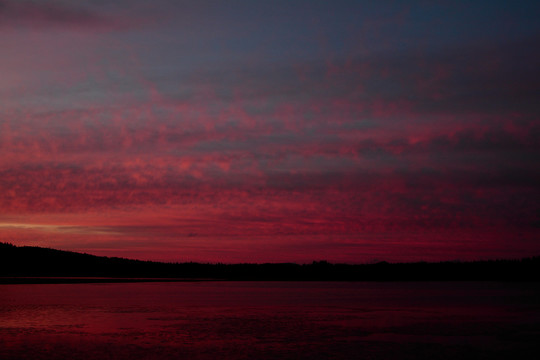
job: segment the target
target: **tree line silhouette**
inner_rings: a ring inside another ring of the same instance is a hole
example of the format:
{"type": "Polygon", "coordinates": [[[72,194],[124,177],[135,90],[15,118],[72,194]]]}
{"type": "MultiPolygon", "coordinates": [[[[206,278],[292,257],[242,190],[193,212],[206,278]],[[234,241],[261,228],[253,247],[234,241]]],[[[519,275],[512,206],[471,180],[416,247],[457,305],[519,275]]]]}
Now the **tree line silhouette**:
{"type": "Polygon", "coordinates": [[[114,257],[106,257],[40,247],[18,246],[7,243],[0,243],[0,278],[0,283],[21,282],[71,282],[108,281],[104,279],[87,279],[91,278],[117,278],[113,281],[138,281],[142,278],[157,278],[171,281],[180,279],[189,280],[211,279],[216,280],[267,280],[292,281],[297,280],[338,281],[540,281],[540,256],[515,260],[493,260],[462,262],[436,262],[394,263],[382,262],[371,264],[333,264],[326,261],[315,261],[309,264],[279,263],[269,263],[259,264],[249,263],[233,264],[188,262],[184,263],[168,263],[136,260],[114,257]],[[50,279],[55,277],[63,279],[50,279]]]}

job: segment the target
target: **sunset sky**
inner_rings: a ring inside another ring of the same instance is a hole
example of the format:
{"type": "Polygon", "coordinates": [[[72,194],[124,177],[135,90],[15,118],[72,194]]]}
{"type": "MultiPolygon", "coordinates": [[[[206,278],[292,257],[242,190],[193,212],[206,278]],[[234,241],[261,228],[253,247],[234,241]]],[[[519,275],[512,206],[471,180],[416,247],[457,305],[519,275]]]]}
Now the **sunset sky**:
{"type": "Polygon", "coordinates": [[[307,262],[324,259],[335,262],[472,260],[540,255],[540,1],[403,1],[231,0],[227,1],[129,0],[0,0],[0,241],[140,259],[211,262],[307,262]]]}

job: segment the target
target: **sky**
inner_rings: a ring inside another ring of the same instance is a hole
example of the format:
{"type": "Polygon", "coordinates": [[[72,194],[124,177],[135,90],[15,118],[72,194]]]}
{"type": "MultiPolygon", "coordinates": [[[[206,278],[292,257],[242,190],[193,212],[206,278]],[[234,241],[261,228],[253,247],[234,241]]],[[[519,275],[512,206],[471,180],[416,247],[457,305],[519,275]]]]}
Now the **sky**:
{"type": "Polygon", "coordinates": [[[427,261],[514,258],[540,255],[540,1],[405,1],[231,0],[227,1],[131,0],[0,0],[0,241],[113,256],[162,261],[235,262],[310,262],[316,260],[351,263],[386,261],[427,261]]]}

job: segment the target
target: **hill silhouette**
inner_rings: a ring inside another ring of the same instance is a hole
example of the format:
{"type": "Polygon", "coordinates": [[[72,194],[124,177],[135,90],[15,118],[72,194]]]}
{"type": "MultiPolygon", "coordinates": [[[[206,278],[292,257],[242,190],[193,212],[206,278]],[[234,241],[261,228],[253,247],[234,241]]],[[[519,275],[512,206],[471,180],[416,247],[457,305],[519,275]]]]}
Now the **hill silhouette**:
{"type": "Polygon", "coordinates": [[[324,261],[316,261],[310,264],[278,263],[255,264],[249,263],[236,264],[166,263],[136,260],[114,257],[106,257],[39,247],[17,246],[6,243],[0,243],[0,275],[2,283],[33,282],[71,282],[108,281],[100,278],[114,278],[118,281],[139,281],[143,278],[158,278],[162,280],[196,280],[205,279],[228,280],[282,280],[355,281],[540,281],[540,256],[516,260],[496,260],[465,262],[439,262],[393,263],[383,262],[372,264],[351,265],[347,264],[334,264],[324,261]],[[63,278],[54,280],[50,278],[63,278]]]}

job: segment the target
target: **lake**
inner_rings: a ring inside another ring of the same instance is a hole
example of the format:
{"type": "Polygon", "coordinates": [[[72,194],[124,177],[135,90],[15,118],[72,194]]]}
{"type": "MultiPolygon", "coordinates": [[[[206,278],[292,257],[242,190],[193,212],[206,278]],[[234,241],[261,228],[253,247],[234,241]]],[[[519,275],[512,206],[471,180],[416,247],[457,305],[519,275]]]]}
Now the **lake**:
{"type": "Polygon", "coordinates": [[[457,359],[530,358],[540,350],[540,283],[428,282],[210,282],[74,284],[0,285],[0,359],[288,359],[457,359]]]}

